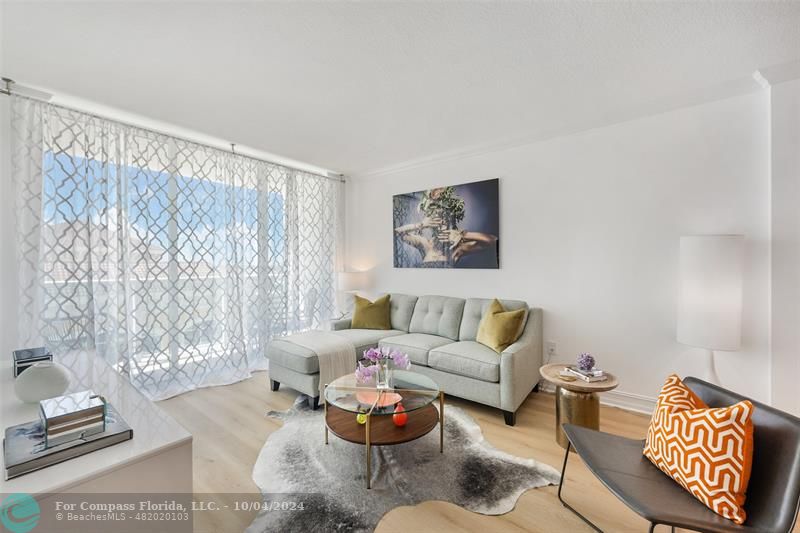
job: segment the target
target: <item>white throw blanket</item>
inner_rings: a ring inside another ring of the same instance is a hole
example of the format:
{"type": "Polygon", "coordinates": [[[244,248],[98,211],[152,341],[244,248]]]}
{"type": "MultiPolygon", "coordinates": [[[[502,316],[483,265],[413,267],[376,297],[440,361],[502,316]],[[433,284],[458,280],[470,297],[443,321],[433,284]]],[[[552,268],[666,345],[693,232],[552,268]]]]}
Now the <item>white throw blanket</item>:
{"type": "Polygon", "coordinates": [[[328,331],[308,331],[294,334],[287,339],[293,343],[313,351],[318,355],[320,372],[319,389],[322,394],[325,385],[340,377],[354,372],[357,361],[354,344],[328,331]]]}

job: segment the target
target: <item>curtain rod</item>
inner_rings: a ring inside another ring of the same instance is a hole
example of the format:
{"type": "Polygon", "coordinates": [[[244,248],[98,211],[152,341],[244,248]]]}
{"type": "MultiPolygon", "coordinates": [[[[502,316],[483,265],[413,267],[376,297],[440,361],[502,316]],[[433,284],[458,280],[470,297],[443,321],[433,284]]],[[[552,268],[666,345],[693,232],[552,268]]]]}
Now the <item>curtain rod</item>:
{"type": "MultiPolygon", "coordinates": [[[[134,128],[156,134],[169,137],[185,142],[224,153],[228,153],[227,151],[216,146],[194,140],[169,133],[108,117],[76,108],[50,102],[40,98],[19,93],[11,88],[16,83],[8,78],[0,78],[4,82],[5,86],[0,88],[0,94],[44,103],[53,107],[73,112],[77,112],[93,118],[103,120],[127,127],[134,128]]],[[[244,154],[236,153],[234,148],[235,144],[232,143],[231,154],[236,156],[261,162],[313,175],[322,178],[342,183],[346,182],[345,176],[340,174],[331,176],[266,159],[244,154]]]]}

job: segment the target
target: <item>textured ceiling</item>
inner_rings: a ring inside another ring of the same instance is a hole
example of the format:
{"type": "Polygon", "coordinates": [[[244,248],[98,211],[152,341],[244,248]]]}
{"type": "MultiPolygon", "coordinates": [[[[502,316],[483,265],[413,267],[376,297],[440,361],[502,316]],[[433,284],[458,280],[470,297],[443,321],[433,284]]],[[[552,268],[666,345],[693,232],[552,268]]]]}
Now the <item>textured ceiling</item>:
{"type": "Polygon", "coordinates": [[[227,140],[348,173],[363,173],[442,153],[514,139],[534,138],[609,122],[712,87],[749,77],[759,67],[800,60],[800,3],[533,3],[234,3],[10,2],[3,3],[2,50],[5,76],[189,128],[227,140]]]}

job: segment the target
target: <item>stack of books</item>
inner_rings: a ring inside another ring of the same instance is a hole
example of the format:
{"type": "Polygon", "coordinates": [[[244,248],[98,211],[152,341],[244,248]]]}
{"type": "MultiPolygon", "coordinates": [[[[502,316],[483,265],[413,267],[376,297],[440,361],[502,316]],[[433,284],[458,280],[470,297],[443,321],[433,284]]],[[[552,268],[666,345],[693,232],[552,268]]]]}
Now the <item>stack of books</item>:
{"type": "Polygon", "coordinates": [[[38,347],[36,348],[32,348],[17,350],[12,352],[13,362],[13,372],[14,378],[18,377],[22,372],[35,363],[45,361],[52,361],[53,357],[52,353],[44,347],[38,347]]]}
{"type": "Polygon", "coordinates": [[[566,368],[569,373],[584,381],[589,382],[599,382],[606,381],[607,377],[602,370],[594,369],[587,371],[582,370],[576,366],[570,366],[566,368]]]}
{"type": "Polygon", "coordinates": [[[95,395],[91,390],[75,393],[40,401],[40,416],[45,432],[45,443],[47,448],[90,436],[105,431],[106,402],[101,396],[95,395]]]}
{"type": "Polygon", "coordinates": [[[40,419],[30,422],[6,428],[3,443],[5,478],[7,480],[116,444],[132,439],[133,431],[114,408],[100,397],[89,391],[43,401],[40,405],[40,419]],[[75,411],[69,411],[70,404],[75,407],[75,411]]]}

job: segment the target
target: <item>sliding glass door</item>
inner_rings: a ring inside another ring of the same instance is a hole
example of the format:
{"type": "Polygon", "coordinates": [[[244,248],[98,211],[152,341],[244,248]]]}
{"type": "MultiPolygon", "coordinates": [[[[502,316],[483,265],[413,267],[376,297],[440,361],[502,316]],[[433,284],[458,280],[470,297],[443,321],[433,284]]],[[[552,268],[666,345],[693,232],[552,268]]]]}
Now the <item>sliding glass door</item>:
{"type": "Polygon", "coordinates": [[[32,100],[14,98],[12,120],[21,312],[17,331],[20,346],[44,343],[56,353],[77,350],[94,351],[109,360],[151,398],[163,398],[200,386],[233,382],[266,365],[262,351],[271,337],[320,325],[334,310],[334,283],[341,187],[338,181],[218,150],[32,100]]]}

